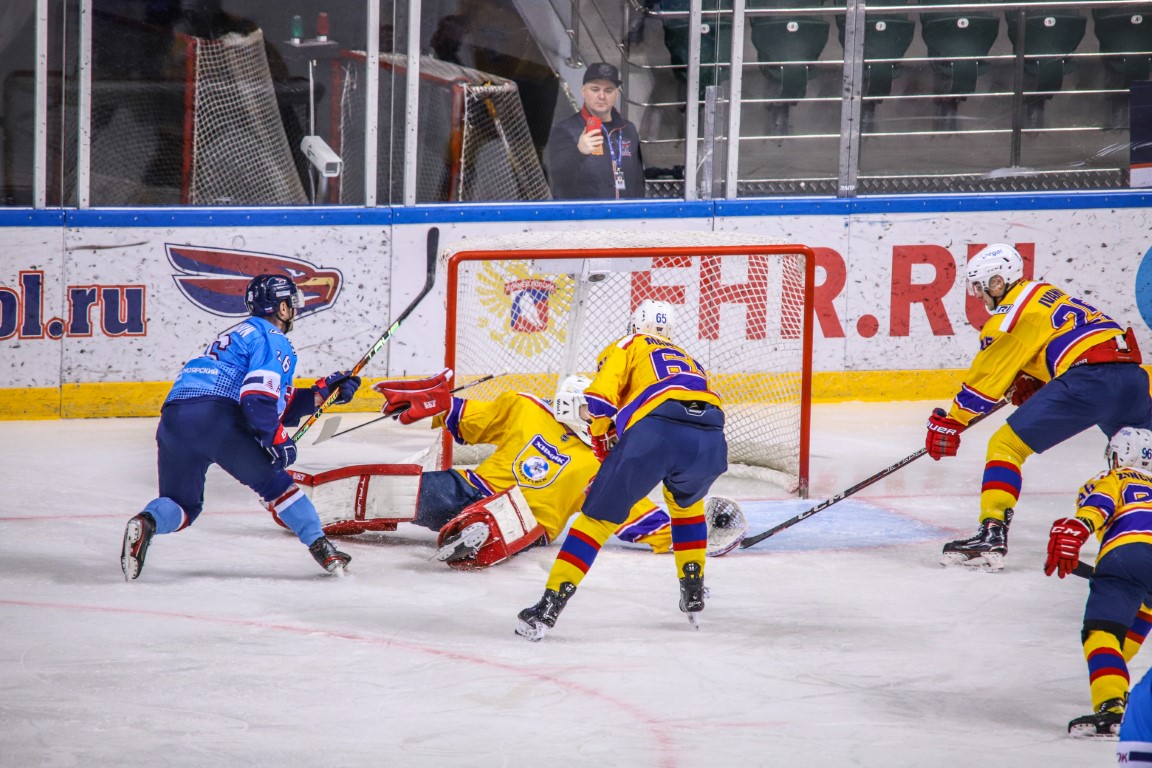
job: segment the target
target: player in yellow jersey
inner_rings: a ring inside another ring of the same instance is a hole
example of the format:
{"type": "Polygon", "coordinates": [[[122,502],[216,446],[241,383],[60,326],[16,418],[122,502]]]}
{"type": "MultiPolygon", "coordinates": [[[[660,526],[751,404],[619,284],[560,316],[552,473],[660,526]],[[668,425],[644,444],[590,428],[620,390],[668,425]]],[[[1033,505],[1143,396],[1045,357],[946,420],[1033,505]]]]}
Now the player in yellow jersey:
{"type": "Polygon", "coordinates": [[[538,641],[551,627],[593,563],[603,543],[628,516],[630,507],[661,483],[671,518],[671,536],[681,591],[680,608],[694,625],[704,605],[703,583],[706,541],[704,498],[714,480],[727,469],[727,447],[723,431],[724,417],[718,396],[710,390],[706,373],[685,351],[669,340],[673,326],[672,306],[663,301],[645,300],[637,307],[629,322],[628,335],[608,346],[598,357],[598,372],[586,391],[593,447],[603,463],[556,557],[540,602],[519,612],[516,634],[538,641]]]}
{"type": "MultiPolygon", "coordinates": [[[[379,382],[374,388],[388,400],[382,411],[408,424],[432,415],[432,429],[446,428],[459,444],[493,444],[496,450],[475,468],[423,472],[414,523],[440,532],[438,558],[457,568],[468,569],[492,565],[534,544],[557,541],[568,522],[580,509],[584,493],[601,464],[588,444],[587,424],[578,417],[589,378],[571,375],[562,382],[551,405],[529,394],[509,391],[488,402],[451,397],[446,373],[423,380],[379,382]],[[498,519],[509,504],[514,525],[501,525],[498,519]],[[523,510],[514,509],[520,497],[534,520],[522,521],[523,510]]],[[[646,499],[638,499],[614,533],[620,540],[647,545],[656,553],[670,552],[672,542],[669,514],[646,499]]],[[[716,544],[713,554],[722,554],[737,545],[747,527],[738,505],[716,504],[717,518],[726,513],[730,528],[716,531],[711,541],[716,544]]]]}
{"type": "Polygon", "coordinates": [[[949,410],[935,409],[928,422],[926,449],[933,459],[956,455],[962,431],[973,418],[991,411],[1005,396],[1018,407],[988,443],[980,500],[980,528],[974,537],[946,543],[941,564],[963,564],[1001,571],[1007,548],[1007,531],[1021,490],[1023,462],[1031,455],[1045,451],[1095,425],[1109,438],[1123,426],[1152,427],[1152,399],[1134,334],[1094,307],[1051,284],[1024,279],[1021,255],[1008,244],[988,245],[967,262],[967,291],[982,298],[992,316],[980,331],[980,348],[949,410]]]}
{"type": "Polygon", "coordinates": [[[1061,579],[1079,565],[1080,548],[1094,532],[1101,543],[1085,609],[1081,636],[1088,667],[1093,713],[1070,721],[1068,731],[1074,737],[1115,737],[1119,732],[1129,693],[1128,662],[1137,654],[1152,625],[1152,430],[1124,427],[1110,439],[1106,454],[1107,470],[1086,483],[1079,492],[1075,516],[1056,520],[1051,527],[1045,572],[1048,576],[1057,571],[1061,579]]]}

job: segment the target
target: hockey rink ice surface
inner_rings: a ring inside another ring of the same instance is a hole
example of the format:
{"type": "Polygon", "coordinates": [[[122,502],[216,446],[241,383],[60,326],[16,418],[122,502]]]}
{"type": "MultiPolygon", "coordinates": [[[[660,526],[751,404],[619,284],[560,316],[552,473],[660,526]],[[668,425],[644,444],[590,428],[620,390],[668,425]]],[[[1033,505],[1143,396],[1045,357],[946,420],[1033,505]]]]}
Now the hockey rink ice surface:
{"type": "MultiPolygon", "coordinates": [[[[430,559],[434,534],[413,526],[342,542],[354,561],[345,580],[324,574],[296,538],[276,525],[250,492],[213,468],[204,512],[193,528],[154,539],[141,579],[126,584],[118,563],[124,523],[155,495],[155,419],[0,421],[0,766],[396,766],[663,766],[1084,768],[1115,765],[1115,742],[1070,740],[1065,724],[1092,709],[1079,635],[1087,581],[1044,577],[1042,568],[1050,523],[1073,510],[1076,490],[1103,467],[1104,437],[1092,431],[1029,461],[1002,574],[943,569],[936,561],[943,541],[974,532],[985,442],[1004,417],[998,414],[964,434],[959,457],[937,463],[926,457],[763,543],[708,562],[709,601],[697,632],[680,613],[673,559],[610,542],[547,639],[535,644],[513,635],[516,613],[538,599],[557,548],[535,549],[489,570],[460,573],[430,559]]],[[[714,490],[740,499],[756,533],[853,485],[922,447],[931,401],[902,404],[851,403],[814,406],[812,499],[800,502],[765,484],[722,480],[714,490]]],[[[314,447],[303,438],[299,466],[316,468],[404,459],[431,440],[431,431],[388,421],[314,447]]],[[[1142,676],[1152,655],[1148,649],[1130,667],[1133,683],[1142,676]]],[[[349,427],[376,414],[344,415],[349,427]]]]}

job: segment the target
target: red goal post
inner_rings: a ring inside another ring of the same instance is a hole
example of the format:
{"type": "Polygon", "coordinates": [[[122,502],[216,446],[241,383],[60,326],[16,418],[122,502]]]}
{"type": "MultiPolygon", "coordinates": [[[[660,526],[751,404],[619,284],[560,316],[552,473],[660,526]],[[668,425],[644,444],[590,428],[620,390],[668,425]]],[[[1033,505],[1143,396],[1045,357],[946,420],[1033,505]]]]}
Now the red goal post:
{"type": "MultiPolygon", "coordinates": [[[[446,269],[446,366],[455,370],[455,387],[491,374],[496,377],[467,390],[467,399],[488,400],[509,389],[551,400],[559,381],[573,372],[594,377],[597,354],[624,334],[631,312],[645,298],[669,301],[677,311],[671,338],[703,366],[724,406],[731,475],[760,477],[807,496],[811,390],[814,254],[808,246],[735,233],[675,232],[652,234],[640,230],[532,232],[459,241],[441,251],[441,263],[446,269]],[[587,248],[587,243],[611,244],[607,247],[587,248]]],[[[445,432],[440,466],[479,463],[484,453],[457,444],[445,432]]]]}

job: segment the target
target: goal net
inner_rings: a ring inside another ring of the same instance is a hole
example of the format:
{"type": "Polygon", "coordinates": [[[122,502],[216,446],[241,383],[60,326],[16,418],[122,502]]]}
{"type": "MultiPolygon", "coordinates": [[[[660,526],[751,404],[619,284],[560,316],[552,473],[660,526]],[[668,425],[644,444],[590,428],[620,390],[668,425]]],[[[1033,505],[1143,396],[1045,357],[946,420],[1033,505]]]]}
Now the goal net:
{"type": "MultiPolygon", "coordinates": [[[[293,80],[274,82],[270,71],[263,34],[258,29],[246,34],[234,32],[213,40],[178,34],[163,79],[95,79],[92,84],[90,198],[93,205],[296,205],[308,203],[289,140],[299,141],[299,136],[289,136],[287,123],[295,126],[308,94],[293,80]]],[[[69,121],[62,150],[66,158],[63,186],[69,195],[76,185],[76,121],[69,121]]],[[[125,45],[140,45],[152,39],[135,27],[124,27],[125,45]]]]}
{"type": "MultiPolygon", "coordinates": [[[[522,391],[550,400],[563,377],[577,372],[593,378],[599,352],[624,334],[633,309],[646,298],[668,301],[677,308],[672,339],[705,368],[725,410],[730,472],[763,478],[807,495],[814,256],[808,247],[753,236],[713,233],[650,234],[636,231],[592,232],[538,232],[457,242],[441,253],[447,273],[446,318],[446,365],[454,370],[457,388],[492,374],[494,378],[459,392],[460,398],[488,400],[507,390],[522,391]],[[586,243],[606,243],[611,247],[589,249],[586,243]]],[[[446,434],[442,448],[441,466],[478,463],[485,452],[454,444],[446,434]]]]}
{"type": "MultiPolygon", "coordinates": [[[[516,82],[487,73],[427,57],[420,57],[420,71],[417,178],[417,203],[551,199],[550,191],[530,134],[516,82]]],[[[336,67],[339,124],[333,134],[339,137],[337,151],[345,161],[339,202],[352,204],[364,202],[365,54],[345,51],[336,67]]],[[[404,147],[407,136],[405,120],[406,57],[395,54],[381,54],[377,124],[381,129],[377,165],[377,199],[397,201],[402,200],[404,147]]]]}

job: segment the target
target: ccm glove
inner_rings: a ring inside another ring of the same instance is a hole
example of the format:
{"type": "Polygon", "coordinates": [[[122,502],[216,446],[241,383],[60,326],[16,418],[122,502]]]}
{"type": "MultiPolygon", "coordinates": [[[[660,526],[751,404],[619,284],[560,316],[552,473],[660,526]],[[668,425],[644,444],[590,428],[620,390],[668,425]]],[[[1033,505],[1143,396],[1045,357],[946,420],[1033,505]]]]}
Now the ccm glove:
{"type": "Polygon", "coordinates": [[[956,455],[960,442],[960,432],[964,430],[965,426],[959,422],[949,417],[943,409],[935,408],[928,421],[925,447],[929,455],[935,460],[956,455]]]}
{"type": "Polygon", "coordinates": [[[1044,385],[1043,381],[1024,373],[1019,373],[1009,391],[1007,397],[1013,406],[1019,407],[1040,389],[1044,385]]]}
{"type": "Polygon", "coordinates": [[[1050,576],[1055,570],[1061,579],[1072,572],[1079,563],[1079,555],[1081,547],[1087,540],[1092,532],[1088,525],[1077,517],[1065,517],[1055,521],[1051,527],[1044,573],[1050,576]]]}
{"type": "Polygon", "coordinates": [[[449,388],[449,377],[453,374],[449,368],[435,376],[415,381],[384,381],[378,383],[372,388],[384,397],[386,402],[382,409],[383,415],[397,418],[403,424],[409,424],[447,411],[451,404],[451,392],[449,388]]]}
{"type": "Polygon", "coordinates": [[[322,402],[326,402],[333,391],[339,391],[332,403],[336,405],[342,405],[351,402],[361,383],[361,377],[353,375],[349,369],[346,371],[333,373],[326,377],[315,382],[313,389],[322,402]]]}

